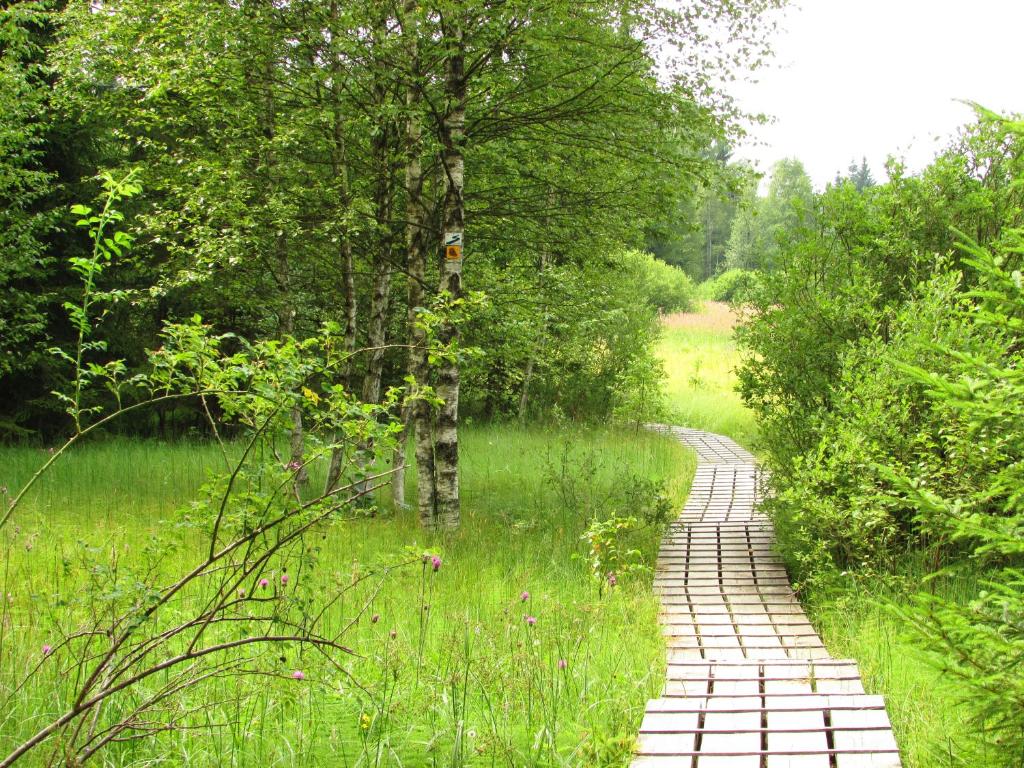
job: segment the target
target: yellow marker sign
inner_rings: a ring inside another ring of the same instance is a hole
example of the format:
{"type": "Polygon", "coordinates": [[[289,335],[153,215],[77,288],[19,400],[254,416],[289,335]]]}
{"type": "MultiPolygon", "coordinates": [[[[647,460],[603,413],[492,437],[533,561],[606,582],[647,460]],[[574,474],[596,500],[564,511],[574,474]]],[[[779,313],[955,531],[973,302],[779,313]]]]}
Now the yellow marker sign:
{"type": "Polygon", "coordinates": [[[458,245],[447,245],[445,249],[445,256],[448,261],[457,261],[462,259],[462,248],[458,245]]]}

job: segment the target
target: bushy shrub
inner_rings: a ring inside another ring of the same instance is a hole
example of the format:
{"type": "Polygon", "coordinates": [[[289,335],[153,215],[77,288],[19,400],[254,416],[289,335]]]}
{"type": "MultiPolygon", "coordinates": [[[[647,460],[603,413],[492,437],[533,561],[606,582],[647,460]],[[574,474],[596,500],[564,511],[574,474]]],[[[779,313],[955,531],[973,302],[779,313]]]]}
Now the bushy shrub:
{"type": "Polygon", "coordinates": [[[916,505],[901,497],[893,473],[926,472],[934,483],[946,483],[949,465],[943,444],[949,427],[949,416],[926,399],[924,386],[905,372],[911,367],[933,369],[946,365],[945,349],[954,344],[965,351],[993,353],[991,342],[976,337],[969,326],[969,305],[959,293],[959,275],[943,273],[921,287],[920,293],[897,312],[889,324],[888,339],[872,336],[853,344],[843,356],[829,410],[818,414],[815,429],[817,444],[793,456],[789,469],[775,479],[776,492],[767,504],[786,549],[802,580],[827,581],[840,570],[856,570],[863,576],[891,571],[896,557],[912,545],[927,542],[937,547],[947,540],[941,521],[928,518],[916,505]]]}
{"type": "Polygon", "coordinates": [[[634,250],[625,252],[620,258],[624,268],[624,279],[635,281],[640,293],[649,305],[664,312],[685,312],[693,310],[696,296],[696,288],[691,278],[681,269],[658,259],[649,253],[634,250]]]}
{"type": "Polygon", "coordinates": [[[635,356],[626,369],[622,371],[615,382],[613,415],[638,429],[645,423],[657,421],[665,417],[666,404],[664,386],[666,376],[663,363],[651,350],[646,350],[641,354],[635,356]]]}
{"type": "Polygon", "coordinates": [[[884,469],[896,487],[895,499],[915,510],[917,522],[928,536],[949,541],[965,551],[966,557],[950,562],[942,572],[955,574],[978,563],[987,570],[983,589],[967,606],[922,593],[915,609],[905,612],[944,668],[968,685],[969,699],[1008,767],[1024,763],[1024,542],[1024,378],[1024,229],[1005,233],[992,251],[972,243],[966,249],[978,277],[977,287],[966,294],[972,305],[964,315],[967,338],[984,339],[982,344],[965,344],[962,340],[932,345],[939,357],[933,366],[903,366],[903,376],[924,389],[923,403],[935,414],[936,443],[929,453],[937,460],[884,469]]]}
{"type": "MultiPolygon", "coordinates": [[[[580,419],[603,418],[622,406],[621,389],[624,379],[635,381],[644,370],[654,370],[648,361],[658,333],[657,316],[652,291],[658,291],[667,307],[686,307],[678,302],[692,298],[692,284],[682,271],[654,259],[650,254],[630,252],[580,265],[548,264],[527,281],[516,264],[506,272],[482,263],[477,269],[494,271],[478,278],[482,284],[492,285],[488,306],[476,312],[465,328],[464,343],[484,351],[465,362],[462,370],[463,392],[459,410],[465,415],[491,418],[502,415],[547,416],[561,414],[580,419]]],[[[654,379],[645,382],[647,389],[658,388],[654,379]]],[[[637,412],[631,405],[631,417],[637,412]]]]}
{"type": "Polygon", "coordinates": [[[813,449],[820,442],[820,428],[835,402],[846,352],[862,340],[876,338],[888,343],[894,314],[918,293],[918,285],[941,270],[960,271],[968,288],[978,277],[957,246],[957,231],[982,234],[990,243],[1005,230],[1022,224],[1022,186],[1012,180],[1022,174],[1024,141],[983,123],[968,130],[948,151],[918,177],[906,177],[899,165],[890,165],[890,182],[858,192],[852,184],[832,187],[819,197],[815,228],[802,230],[779,252],[774,270],[763,272],[744,298],[749,321],[738,329],[737,338],[747,357],[739,375],[743,399],[759,418],[761,439],[775,474],[788,472],[795,458],[813,449]]]}
{"type": "Polygon", "coordinates": [[[758,275],[755,271],[738,268],[733,268],[724,271],[716,276],[702,283],[699,287],[699,296],[706,300],[726,302],[741,302],[754,285],[758,275]]]}
{"type": "Polygon", "coordinates": [[[1024,123],[1006,123],[988,116],[956,151],[943,157],[918,180],[898,178],[866,195],[844,185],[823,196],[821,228],[784,250],[779,271],[766,275],[752,294],[750,318],[740,334],[749,356],[740,375],[744,396],[759,415],[774,488],[766,505],[776,524],[781,547],[802,583],[820,591],[842,577],[871,578],[913,573],[900,565],[906,559],[929,564],[919,594],[897,602],[896,608],[942,668],[964,682],[964,698],[983,725],[980,732],[1008,767],[1024,760],[1024,472],[1024,231],[1021,227],[1024,210],[1024,123]],[[966,583],[980,574],[981,589],[972,596],[946,599],[927,582],[952,576],[966,583]]]}

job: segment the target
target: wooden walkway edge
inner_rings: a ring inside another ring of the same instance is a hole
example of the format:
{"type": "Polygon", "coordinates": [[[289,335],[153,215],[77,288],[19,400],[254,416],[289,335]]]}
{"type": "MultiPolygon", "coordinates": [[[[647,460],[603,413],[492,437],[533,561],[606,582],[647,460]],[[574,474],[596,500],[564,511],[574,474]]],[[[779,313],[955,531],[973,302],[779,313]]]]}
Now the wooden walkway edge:
{"type": "Polygon", "coordinates": [[[668,646],[667,682],[662,697],[648,702],[632,768],[899,768],[899,754],[882,698],[865,694],[855,661],[832,659],[804,613],[791,588],[783,565],[772,550],[773,531],[769,520],[758,510],[758,468],[753,456],[727,437],[685,428],[651,425],[651,429],[672,435],[698,453],[698,464],[690,495],[679,518],[669,526],[659,554],[654,583],[662,604],[661,619],[668,646]]]}

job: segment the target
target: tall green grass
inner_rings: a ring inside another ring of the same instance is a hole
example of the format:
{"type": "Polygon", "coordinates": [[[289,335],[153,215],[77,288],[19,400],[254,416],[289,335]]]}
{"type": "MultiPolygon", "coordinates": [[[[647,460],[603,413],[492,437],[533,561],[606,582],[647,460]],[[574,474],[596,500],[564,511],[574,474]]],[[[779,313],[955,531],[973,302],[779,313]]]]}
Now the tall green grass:
{"type": "MultiPolygon", "coordinates": [[[[563,766],[621,766],[627,764],[645,701],[660,692],[664,677],[664,649],[648,575],[624,580],[610,590],[589,574],[580,537],[592,514],[605,514],[617,504],[630,477],[662,479],[677,505],[685,497],[693,467],[692,456],[672,440],[652,434],[598,430],[543,431],[496,426],[474,426],[463,431],[463,526],[454,536],[425,536],[412,511],[391,512],[383,500],[375,517],[339,522],[320,531],[306,543],[317,565],[294,574],[287,588],[302,596],[350,584],[376,565],[407,559],[410,552],[438,552],[444,564],[438,571],[416,565],[350,591],[327,617],[328,630],[353,623],[343,640],[359,654],[345,664],[358,686],[309,652],[289,647],[261,676],[247,680],[217,679],[190,693],[180,707],[191,712],[182,723],[211,728],[173,730],[151,739],[112,746],[103,756],[103,765],[277,766],[563,766]]],[[[71,688],[60,651],[44,660],[40,648],[83,617],[75,597],[98,573],[91,563],[117,561],[122,568],[143,566],[147,541],[157,535],[174,546],[158,565],[166,573],[179,572],[195,559],[202,539],[180,521],[205,474],[218,468],[219,454],[211,445],[113,440],[82,446],[58,465],[0,536],[0,593],[6,600],[0,658],[0,755],[66,705],[71,688]],[[42,665],[27,687],[14,690],[27,668],[42,665]]],[[[0,484],[16,488],[45,457],[38,449],[0,448],[0,484]]],[[[630,541],[653,564],[660,532],[651,527],[630,541]]],[[[43,765],[47,750],[24,765],[43,765]]]]}
{"type": "MultiPolygon", "coordinates": [[[[996,764],[978,736],[980,724],[972,720],[967,707],[962,706],[964,692],[959,682],[942,673],[941,660],[930,657],[921,649],[899,616],[898,609],[906,604],[926,570],[911,559],[904,564],[900,578],[875,578],[859,582],[851,580],[835,589],[811,595],[807,606],[811,617],[833,655],[857,659],[867,691],[885,695],[888,710],[906,768],[980,768],[996,764]]],[[[973,578],[935,581],[934,588],[943,598],[966,603],[976,595],[979,587],[973,578]]]]}
{"type": "Polygon", "coordinates": [[[686,316],[669,316],[664,324],[657,351],[667,374],[665,392],[671,421],[676,424],[728,435],[747,448],[753,447],[756,441],[757,429],[753,414],[744,405],[736,389],[735,369],[741,360],[734,340],[728,316],[723,316],[723,308],[705,305],[705,312],[686,316]]]}

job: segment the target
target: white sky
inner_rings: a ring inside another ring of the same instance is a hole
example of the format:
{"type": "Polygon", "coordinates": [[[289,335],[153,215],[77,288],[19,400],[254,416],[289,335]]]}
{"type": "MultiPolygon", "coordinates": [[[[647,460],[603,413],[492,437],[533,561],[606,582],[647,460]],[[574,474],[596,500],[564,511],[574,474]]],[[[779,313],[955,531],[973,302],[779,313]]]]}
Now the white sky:
{"type": "Polygon", "coordinates": [[[884,162],[890,153],[905,158],[911,172],[922,169],[962,124],[971,121],[972,110],[955,99],[969,99],[1000,112],[1024,112],[1024,0],[799,0],[788,10],[774,44],[775,64],[757,73],[758,83],[734,84],[733,92],[742,108],[775,116],[774,124],[751,127],[751,138],[763,144],[738,147],[733,157],[751,160],[765,173],[776,160],[793,155],[801,160],[818,188],[833,180],[837,171],[846,172],[851,160],[866,156],[876,180],[884,180],[884,162]]]}

